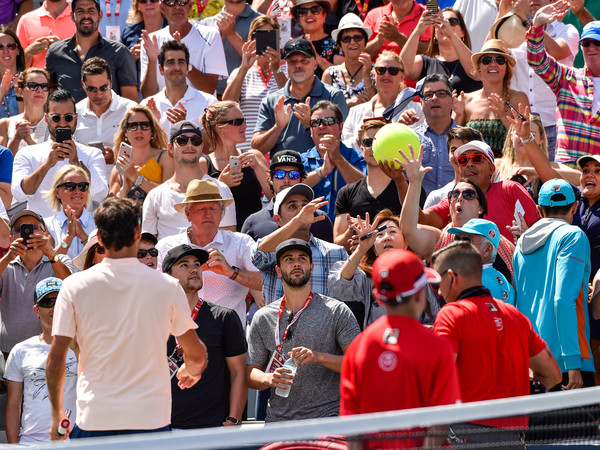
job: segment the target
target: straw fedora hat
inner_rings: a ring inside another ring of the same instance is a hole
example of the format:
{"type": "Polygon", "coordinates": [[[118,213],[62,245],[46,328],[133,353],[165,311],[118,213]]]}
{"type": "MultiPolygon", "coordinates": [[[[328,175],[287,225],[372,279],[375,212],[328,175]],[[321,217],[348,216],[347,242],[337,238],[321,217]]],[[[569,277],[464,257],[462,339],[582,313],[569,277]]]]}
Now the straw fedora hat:
{"type": "Polygon", "coordinates": [[[514,58],[510,53],[504,41],[497,39],[491,39],[485,42],[480,52],[473,54],[471,58],[474,65],[478,65],[479,60],[482,56],[487,55],[496,56],[504,56],[507,60],[511,67],[514,67],[516,62],[514,58]]]}
{"type": "Polygon", "coordinates": [[[229,205],[233,202],[233,199],[223,199],[220,194],[219,188],[212,179],[199,180],[195,179],[190,182],[186,191],[186,197],[184,202],[175,205],[174,208],[177,212],[183,213],[187,204],[203,202],[224,202],[225,207],[229,205]]]}
{"type": "Polygon", "coordinates": [[[491,34],[492,38],[504,41],[508,48],[514,48],[518,47],[525,42],[527,30],[528,29],[527,25],[518,15],[513,12],[509,12],[509,13],[499,18],[493,25],[491,29],[491,34]]]}
{"type": "Polygon", "coordinates": [[[342,18],[339,23],[338,28],[332,31],[331,34],[332,38],[337,42],[339,33],[344,30],[353,29],[357,29],[361,30],[365,32],[367,36],[367,40],[370,38],[373,32],[370,27],[366,27],[361,19],[356,15],[352,13],[346,13],[342,18]]]}

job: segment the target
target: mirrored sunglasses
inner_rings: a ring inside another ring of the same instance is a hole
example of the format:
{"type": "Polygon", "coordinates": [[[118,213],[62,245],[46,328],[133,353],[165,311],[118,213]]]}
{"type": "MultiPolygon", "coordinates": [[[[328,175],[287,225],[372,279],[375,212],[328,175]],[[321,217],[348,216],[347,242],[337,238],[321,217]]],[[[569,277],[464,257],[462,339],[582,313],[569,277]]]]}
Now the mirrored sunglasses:
{"type": "Polygon", "coordinates": [[[479,164],[483,162],[484,156],[480,153],[475,153],[477,154],[467,155],[462,155],[456,158],[458,166],[462,166],[468,164],[469,160],[474,164],[479,164]]]}
{"type": "Polygon", "coordinates": [[[289,179],[292,180],[296,180],[300,178],[300,171],[296,170],[292,170],[286,171],[287,170],[278,169],[273,172],[273,177],[276,179],[281,180],[285,178],[286,174],[287,174],[289,179]]]}
{"type": "Polygon", "coordinates": [[[310,121],[310,127],[313,128],[318,128],[321,124],[325,126],[329,126],[333,125],[338,122],[337,121],[335,117],[326,117],[322,118],[312,119],[310,121]]]}
{"type": "Polygon", "coordinates": [[[91,93],[97,93],[98,91],[102,92],[106,92],[111,89],[111,84],[109,83],[99,87],[91,86],[89,86],[85,85],[86,90],[91,93]]]}

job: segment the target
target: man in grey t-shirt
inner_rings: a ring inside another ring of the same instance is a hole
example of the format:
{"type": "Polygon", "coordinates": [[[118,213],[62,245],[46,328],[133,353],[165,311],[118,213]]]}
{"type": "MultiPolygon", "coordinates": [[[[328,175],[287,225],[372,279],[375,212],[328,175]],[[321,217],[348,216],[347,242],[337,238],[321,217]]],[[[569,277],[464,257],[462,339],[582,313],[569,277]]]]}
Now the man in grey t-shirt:
{"type": "Polygon", "coordinates": [[[281,243],[276,250],[276,272],[282,279],[284,291],[283,298],[260,309],[255,315],[250,328],[248,355],[246,361],[249,387],[256,389],[272,388],[266,418],[267,422],[335,416],[339,411],[339,383],[343,355],[349,345],[359,333],[359,327],[349,308],[341,302],[312,292],[309,281],[313,269],[311,249],[305,241],[298,239],[290,239],[281,243]],[[293,378],[289,371],[282,367],[282,362],[291,357],[296,361],[299,369],[293,378]],[[289,397],[281,397],[275,393],[275,388],[290,389],[289,397]]]}

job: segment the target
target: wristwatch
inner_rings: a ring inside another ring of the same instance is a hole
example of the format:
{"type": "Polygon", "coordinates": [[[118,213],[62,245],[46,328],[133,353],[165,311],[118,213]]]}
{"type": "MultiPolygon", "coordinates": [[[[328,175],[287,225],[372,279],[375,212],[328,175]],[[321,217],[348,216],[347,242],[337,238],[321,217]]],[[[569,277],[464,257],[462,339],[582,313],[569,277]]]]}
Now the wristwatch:
{"type": "Polygon", "coordinates": [[[134,187],[139,187],[145,179],[145,177],[144,176],[140,174],[137,178],[134,183],[134,187]]]}
{"type": "Polygon", "coordinates": [[[529,138],[525,140],[521,137],[519,137],[521,144],[526,144],[531,142],[534,141],[535,137],[534,137],[533,133],[530,132],[530,134],[529,138]]]}
{"type": "Polygon", "coordinates": [[[61,247],[65,249],[68,249],[70,246],[70,244],[66,243],[64,240],[60,242],[61,247]]]}
{"type": "Polygon", "coordinates": [[[228,416],[225,420],[225,421],[229,421],[235,424],[236,425],[240,425],[242,424],[242,420],[239,420],[230,416],[228,416]]]}

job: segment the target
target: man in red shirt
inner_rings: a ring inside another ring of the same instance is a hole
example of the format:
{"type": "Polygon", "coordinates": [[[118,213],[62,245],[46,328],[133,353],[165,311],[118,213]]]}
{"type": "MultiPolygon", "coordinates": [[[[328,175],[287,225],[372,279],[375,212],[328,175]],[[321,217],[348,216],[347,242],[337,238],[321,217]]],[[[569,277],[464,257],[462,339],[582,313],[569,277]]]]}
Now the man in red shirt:
{"type": "MultiPolygon", "coordinates": [[[[439,282],[440,276],[431,269],[424,268],[422,263],[414,253],[401,249],[388,251],[377,259],[373,265],[372,277],[374,286],[373,295],[386,310],[386,314],[372,324],[354,340],[344,356],[340,386],[340,415],[347,415],[452,404],[461,400],[457,373],[452,350],[446,340],[437,336],[416,320],[427,306],[426,287],[429,282],[439,282]]],[[[428,436],[425,440],[421,437],[376,440],[372,439],[364,442],[364,448],[409,448],[443,444],[445,438],[428,436]]],[[[392,433],[401,436],[409,432],[427,434],[422,428],[392,433]]]]}
{"type": "MultiPolygon", "coordinates": [[[[482,263],[481,255],[472,244],[462,241],[457,241],[433,254],[434,269],[442,275],[438,291],[447,303],[435,317],[434,332],[447,338],[453,347],[456,358],[463,400],[468,402],[529,395],[529,367],[533,370],[534,377],[550,389],[563,379],[557,363],[547,345],[534,331],[530,321],[513,306],[492,298],[489,291],[481,285],[482,263]]],[[[466,442],[509,442],[520,443],[521,437],[518,430],[490,432],[489,427],[527,427],[527,417],[482,420],[472,423],[462,423],[451,426],[452,432],[462,441],[461,433],[466,430],[485,429],[483,434],[468,434],[469,438],[466,442]]]]}

